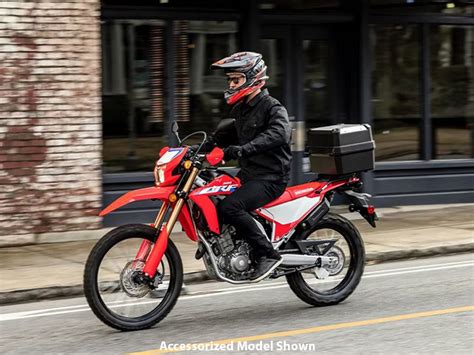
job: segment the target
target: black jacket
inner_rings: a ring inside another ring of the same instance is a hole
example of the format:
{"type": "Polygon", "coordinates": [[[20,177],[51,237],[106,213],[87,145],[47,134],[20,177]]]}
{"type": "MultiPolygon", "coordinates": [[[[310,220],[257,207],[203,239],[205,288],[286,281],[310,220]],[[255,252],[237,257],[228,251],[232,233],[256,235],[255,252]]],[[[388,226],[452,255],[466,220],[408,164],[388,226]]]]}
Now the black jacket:
{"type": "MultiPolygon", "coordinates": [[[[284,106],[277,100],[269,95],[266,88],[248,103],[242,101],[233,106],[229,116],[236,119],[237,142],[242,148],[242,156],[239,160],[241,170],[238,175],[243,183],[252,180],[262,180],[288,183],[291,161],[291,151],[290,147],[291,135],[291,129],[287,112],[284,106]]],[[[218,146],[223,147],[233,144],[232,137],[226,137],[224,135],[215,137],[218,146]]]]}

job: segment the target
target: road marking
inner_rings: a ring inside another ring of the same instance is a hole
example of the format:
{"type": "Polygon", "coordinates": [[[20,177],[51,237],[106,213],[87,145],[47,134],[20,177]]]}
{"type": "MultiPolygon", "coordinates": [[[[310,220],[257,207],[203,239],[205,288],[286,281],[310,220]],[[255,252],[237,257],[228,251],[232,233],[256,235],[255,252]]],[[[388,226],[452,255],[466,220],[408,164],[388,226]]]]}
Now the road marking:
{"type": "MultiPolygon", "coordinates": [[[[392,316],[351,322],[339,323],[327,325],[277,332],[244,337],[233,338],[213,341],[202,343],[191,343],[195,346],[211,346],[216,343],[220,345],[241,342],[250,342],[274,338],[285,337],[322,332],[327,331],[365,326],[377,324],[394,322],[419,318],[474,311],[474,306],[464,306],[466,307],[461,307],[437,310],[392,316]]],[[[157,350],[152,350],[130,353],[133,355],[150,355],[175,352],[184,352],[180,350],[157,350]]]]}
{"type": "MultiPolygon", "coordinates": [[[[438,264],[425,265],[409,267],[392,269],[388,269],[371,271],[364,271],[364,277],[374,274],[379,274],[383,273],[401,271],[412,270],[416,270],[425,268],[428,272],[430,268],[439,267],[443,267],[453,265],[474,265],[473,261],[467,259],[467,261],[438,264]]],[[[241,289],[245,289],[264,288],[270,286],[269,284],[258,285],[252,284],[254,285],[239,286],[229,287],[217,289],[213,289],[212,292],[221,292],[231,290],[241,289]]],[[[287,282],[272,282],[271,286],[280,285],[287,285],[287,282]]],[[[199,291],[198,293],[200,294],[207,291],[199,291]]]]}
{"type": "MultiPolygon", "coordinates": [[[[68,306],[37,310],[0,314],[0,322],[14,320],[50,316],[89,311],[90,309],[87,304],[80,305],[68,306]]],[[[423,270],[416,267],[401,268],[366,272],[362,278],[366,279],[422,272],[443,270],[457,268],[474,266],[474,262],[469,261],[450,263],[445,266],[442,264],[425,265],[423,270]],[[382,271],[385,273],[380,273],[382,271]]],[[[286,282],[273,282],[269,285],[247,286],[238,286],[231,288],[226,288],[215,290],[210,293],[191,295],[186,295],[179,298],[178,302],[183,301],[211,297],[240,293],[258,291],[263,291],[289,287],[286,282]]],[[[139,301],[129,300],[122,303],[111,306],[110,308],[121,308],[129,306],[156,303],[156,300],[146,301],[139,301]]],[[[309,284],[318,283],[334,282],[334,279],[321,281],[315,280],[309,284]]]]}
{"type": "Polygon", "coordinates": [[[391,269],[376,270],[372,271],[365,272],[365,274],[374,274],[386,272],[388,271],[392,272],[399,271],[411,270],[427,268],[441,267],[455,265],[460,265],[473,264],[473,260],[464,260],[466,261],[435,264],[423,265],[407,267],[391,269]]]}

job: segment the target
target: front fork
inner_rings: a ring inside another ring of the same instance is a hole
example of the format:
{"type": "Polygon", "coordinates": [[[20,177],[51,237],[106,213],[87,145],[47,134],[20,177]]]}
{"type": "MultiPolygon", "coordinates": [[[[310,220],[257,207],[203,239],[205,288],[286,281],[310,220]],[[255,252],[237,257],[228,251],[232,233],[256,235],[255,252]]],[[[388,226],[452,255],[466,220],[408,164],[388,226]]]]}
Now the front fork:
{"type": "MultiPolygon", "coordinates": [[[[144,265],[143,272],[147,277],[152,278],[155,276],[158,266],[160,263],[168,245],[169,236],[178,218],[186,198],[199,171],[198,167],[193,167],[189,176],[182,190],[176,193],[177,196],[180,196],[176,202],[168,221],[159,232],[158,237],[144,265]]],[[[158,214],[154,224],[155,228],[159,228],[166,212],[169,202],[165,201],[162,206],[158,214]]],[[[149,241],[147,247],[143,242],[137,255],[149,250],[149,241]]],[[[143,258],[144,258],[144,255],[139,255],[143,258]]]]}
{"type": "MultiPolygon", "coordinates": [[[[144,239],[140,246],[139,250],[136,255],[134,260],[145,262],[149,254],[151,248],[152,242],[146,239],[144,239]]],[[[156,229],[159,229],[161,224],[163,220],[169,205],[169,201],[163,201],[163,203],[153,225],[156,229]]]]}

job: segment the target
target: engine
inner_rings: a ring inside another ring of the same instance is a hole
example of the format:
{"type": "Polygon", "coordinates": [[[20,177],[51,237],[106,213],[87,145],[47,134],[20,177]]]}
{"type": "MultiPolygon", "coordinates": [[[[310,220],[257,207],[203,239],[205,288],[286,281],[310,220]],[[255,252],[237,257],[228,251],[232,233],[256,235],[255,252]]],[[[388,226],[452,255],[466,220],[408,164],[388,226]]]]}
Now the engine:
{"type": "Polygon", "coordinates": [[[238,280],[247,278],[247,275],[251,268],[251,256],[250,258],[251,249],[250,245],[244,240],[237,237],[235,230],[232,226],[226,226],[221,235],[217,237],[215,236],[208,238],[220,272],[228,278],[238,280]]]}
{"type": "Polygon", "coordinates": [[[218,259],[218,264],[221,269],[225,271],[229,272],[233,274],[242,275],[249,270],[251,262],[250,255],[249,257],[250,252],[249,247],[247,243],[241,240],[236,240],[235,246],[231,252],[225,255],[221,255],[218,259]]]}

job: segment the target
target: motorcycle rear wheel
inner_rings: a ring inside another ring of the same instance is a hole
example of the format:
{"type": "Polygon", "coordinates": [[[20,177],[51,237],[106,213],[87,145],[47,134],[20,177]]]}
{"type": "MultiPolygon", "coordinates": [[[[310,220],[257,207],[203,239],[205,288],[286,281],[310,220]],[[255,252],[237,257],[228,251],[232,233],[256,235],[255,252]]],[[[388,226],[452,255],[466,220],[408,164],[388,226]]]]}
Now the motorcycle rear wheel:
{"type": "Polygon", "coordinates": [[[181,258],[173,242],[169,239],[167,249],[157,270],[157,276],[153,287],[137,282],[135,275],[143,269],[144,262],[135,259],[137,251],[144,240],[148,240],[152,246],[155,241],[157,230],[150,226],[138,224],[119,226],[100,239],[91,252],[86,263],[84,274],[84,292],[88,303],[95,315],[105,324],[119,330],[126,331],[146,329],[161,321],[173,308],[181,291],[183,280],[183,270],[181,258]]]}
{"type": "Polygon", "coordinates": [[[315,306],[326,306],[338,304],[344,300],[352,294],[360,282],[364,270],[365,262],[365,251],[363,242],[359,232],[356,228],[350,221],[339,215],[328,213],[302,240],[334,240],[336,243],[333,251],[333,255],[339,255],[343,260],[343,266],[344,270],[334,270],[334,275],[326,275],[326,279],[317,279],[322,274],[316,275],[317,271],[316,268],[296,272],[286,275],[287,281],[291,289],[296,295],[300,299],[309,304],[315,306]],[[314,277],[308,277],[309,274],[314,277]]]}

